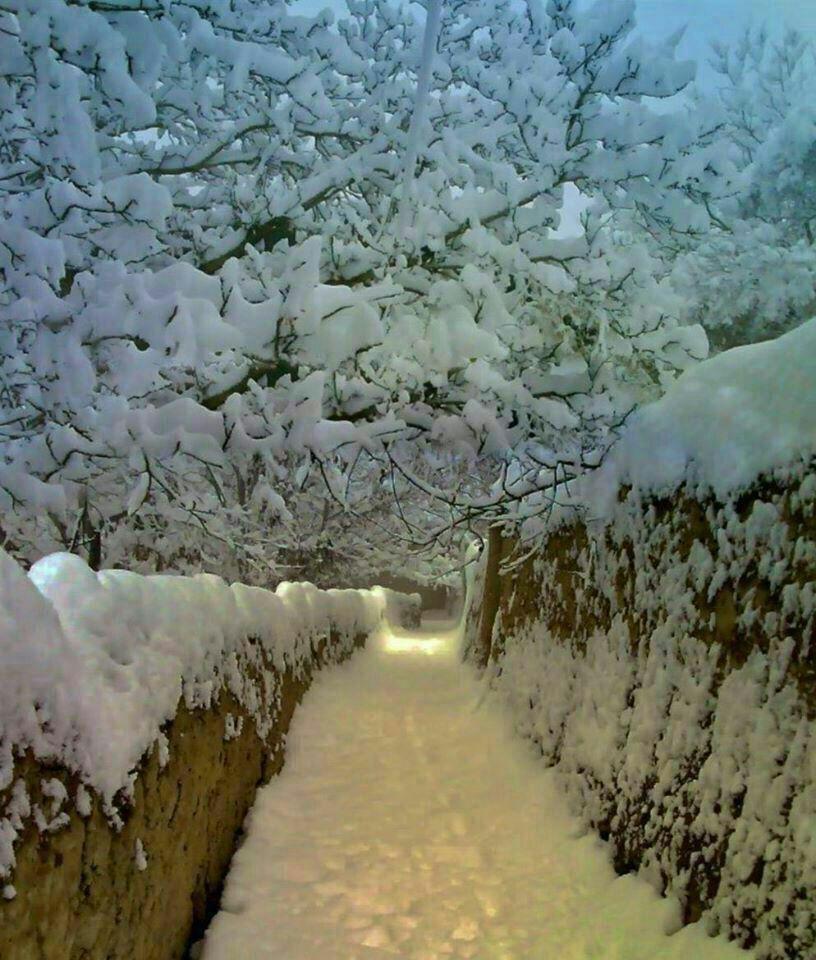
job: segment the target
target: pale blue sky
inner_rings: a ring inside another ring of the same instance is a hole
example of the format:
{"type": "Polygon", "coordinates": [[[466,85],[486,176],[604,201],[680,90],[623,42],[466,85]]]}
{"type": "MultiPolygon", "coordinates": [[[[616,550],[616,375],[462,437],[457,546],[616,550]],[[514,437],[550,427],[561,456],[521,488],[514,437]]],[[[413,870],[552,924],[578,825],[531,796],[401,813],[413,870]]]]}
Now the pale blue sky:
{"type": "MultiPolygon", "coordinates": [[[[680,51],[684,56],[706,57],[708,46],[712,39],[732,39],[740,34],[747,26],[765,21],[773,26],[792,25],[816,39],[816,0],[637,0],[639,22],[642,30],[665,36],[685,24],[688,29],[680,51]]],[[[292,5],[305,11],[314,12],[329,7],[339,11],[345,7],[343,0],[299,0],[292,5]]]]}
{"type": "Polygon", "coordinates": [[[687,56],[706,56],[709,44],[714,39],[730,40],[738,36],[749,26],[764,23],[775,29],[790,25],[816,39],[816,0],[637,0],[638,20],[642,30],[667,34],[686,24],[687,30],[680,51],[687,56]]]}

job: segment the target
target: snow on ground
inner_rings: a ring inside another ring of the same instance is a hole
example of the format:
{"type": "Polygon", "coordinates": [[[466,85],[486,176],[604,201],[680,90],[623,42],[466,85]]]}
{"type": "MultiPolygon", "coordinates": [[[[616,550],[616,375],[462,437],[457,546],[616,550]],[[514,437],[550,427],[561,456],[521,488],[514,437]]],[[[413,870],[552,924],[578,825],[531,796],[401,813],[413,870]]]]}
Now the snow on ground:
{"type": "Polygon", "coordinates": [[[495,701],[480,702],[480,689],[472,673],[457,661],[455,636],[437,631],[416,636],[386,635],[344,665],[319,677],[296,714],[289,738],[286,766],[278,778],[260,792],[248,822],[248,835],[234,858],[219,912],[203,941],[202,960],[316,960],[373,960],[400,957],[409,960],[589,960],[744,960],[750,955],[721,940],[708,940],[699,924],[677,931],[677,907],[635,876],[615,877],[603,843],[592,835],[580,835],[549,770],[512,731],[509,720],[495,701]]]}

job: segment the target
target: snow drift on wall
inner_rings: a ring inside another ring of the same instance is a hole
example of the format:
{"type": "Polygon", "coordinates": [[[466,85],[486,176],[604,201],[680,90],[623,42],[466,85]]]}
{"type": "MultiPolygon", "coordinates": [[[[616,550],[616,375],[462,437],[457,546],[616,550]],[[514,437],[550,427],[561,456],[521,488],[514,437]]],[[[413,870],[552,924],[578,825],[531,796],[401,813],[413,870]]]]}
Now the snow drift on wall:
{"type": "Polygon", "coordinates": [[[620,487],[631,486],[645,493],[664,494],[686,483],[722,498],[734,491],[746,488],[760,476],[809,457],[816,449],[816,317],[777,339],[739,347],[719,354],[684,372],[658,401],[643,406],[630,417],[620,438],[599,469],[560,493],[559,499],[588,511],[590,516],[600,518],[610,515],[620,487]]]}

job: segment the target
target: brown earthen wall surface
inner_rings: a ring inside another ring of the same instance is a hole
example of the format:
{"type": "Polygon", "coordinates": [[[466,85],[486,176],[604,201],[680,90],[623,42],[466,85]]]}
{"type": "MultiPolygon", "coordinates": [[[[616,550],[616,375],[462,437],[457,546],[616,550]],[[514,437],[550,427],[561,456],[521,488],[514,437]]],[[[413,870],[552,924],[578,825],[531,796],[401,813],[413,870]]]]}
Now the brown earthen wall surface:
{"type": "MultiPolygon", "coordinates": [[[[635,795],[626,795],[618,779],[630,753],[625,726],[649,674],[644,668],[653,638],[685,633],[707,645],[717,664],[711,696],[712,712],[723,680],[758,654],[784,665],[782,676],[767,679],[769,695],[784,687],[805,725],[816,717],[816,625],[812,598],[816,592],[816,463],[811,462],[786,473],[765,478],[752,489],[726,502],[698,498],[693,490],[680,491],[673,497],[643,500],[632,491],[622,491],[613,519],[603,527],[588,528],[579,518],[559,527],[544,542],[540,551],[509,572],[497,572],[497,557],[511,561],[517,544],[513,538],[494,541],[482,570],[484,603],[470,615],[469,656],[475,663],[500,662],[507,643],[545,643],[569,649],[573,663],[580,663],[593,636],[626,637],[634,681],[620,719],[618,766],[604,782],[588,771],[570,770],[572,792],[585,798],[591,824],[610,843],[616,868],[623,873],[647,863],[654,877],[656,863],[660,886],[680,895],[686,921],[693,921],[723,900],[753,904],[736,912],[720,908],[724,929],[744,945],[753,946],[762,927],[768,957],[816,958],[815,892],[804,878],[791,885],[792,863],[758,855],[739,895],[723,881],[729,855],[729,837],[707,837],[696,819],[700,811],[697,779],[709,754],[703,749],[681,757],[671,792],[658,810],[652,792],[658,774],[657,767],[635,795]],[[784,903],[778,890],[791,890],[784,903]]],[[[553,766],[561,762],[559,733],[551,731],[542,758],[553,766]]],[[[730,819],[738,823],[745,798],[745,788],[728,799],[730,819]]],[[[784,808],[794,800],[790,795],[782,801],[782,822],[769,826],[769,838],[784,827],[784,808]]],[[[780,784],[795,757],[779,756],[780,784]]],[[[562,693],[549,687],[549,694],[556,701],[562,693]]],[[[548,695],[546,679],[541,682],[542,698],[548,695]]]]}
{"type": "MultiPolygon", "coordinates": [[[[202,931],[217,908],[223,881],[245,818],[258,787],[283,767],[284,738],[296,706],[310,684],[311,672],[299,679],[289,673],[279,676],[279,706],[276,721],[265,742],[259,738],[252,718],[229,693],[223,692],[214,708],[190,710],[182,705],[166,730],[170,754],[163,769],[156,749],[142,763],[131,800],[121,805],[122,829],[113,829],[96,799],[89,817],[80,816],[72,803],[79,783],[65,769],[44,767],[28,755],[18,761],[15,781],[24,778],[30,799],[51,819],[53,800],[43,796],[42,782],[55,777],[65,785],[72,800],[66,807],[70,823],[51,833],[40,833],[31,822],[16,848],[15,899],[0,902],[0,959],[5,960],[179,960],[202,931]],[[225,740],[229,716],[232,724],[243,720],[240,735],[225,740]],[[137,869],[136,842],[141,841],[147,861],[145,870],[137,869]]],[[[316,655],[314,668],[337,657],[324,643],[316,655]]]]}

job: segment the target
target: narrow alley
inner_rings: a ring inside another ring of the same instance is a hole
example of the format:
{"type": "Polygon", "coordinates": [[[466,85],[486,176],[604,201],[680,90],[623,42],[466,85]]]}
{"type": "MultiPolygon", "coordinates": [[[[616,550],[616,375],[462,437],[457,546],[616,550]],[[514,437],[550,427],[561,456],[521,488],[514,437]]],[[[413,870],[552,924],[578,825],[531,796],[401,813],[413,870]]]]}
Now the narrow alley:
{"type": "Polygon", "coordinates": [[[675,904],[659,898],[643,879],[615,876],[601,841],[582,831],[567,811],[553,775],[512,730],[500,706],[486,697],[469,668],[459,663],[454,633],[430,630],[420,635],[382,635],[346,664],[320,675],[293,719],[284,771],[260,792],[249,819],[248,836],[234,858],[220,911],[194,953],[206,960],[316,960],[374,960],[397,957],[409,960],[668,960],[745,960],[747,955],[732,944],[707,938],[699,924],[678,930],[675,904]]]}

